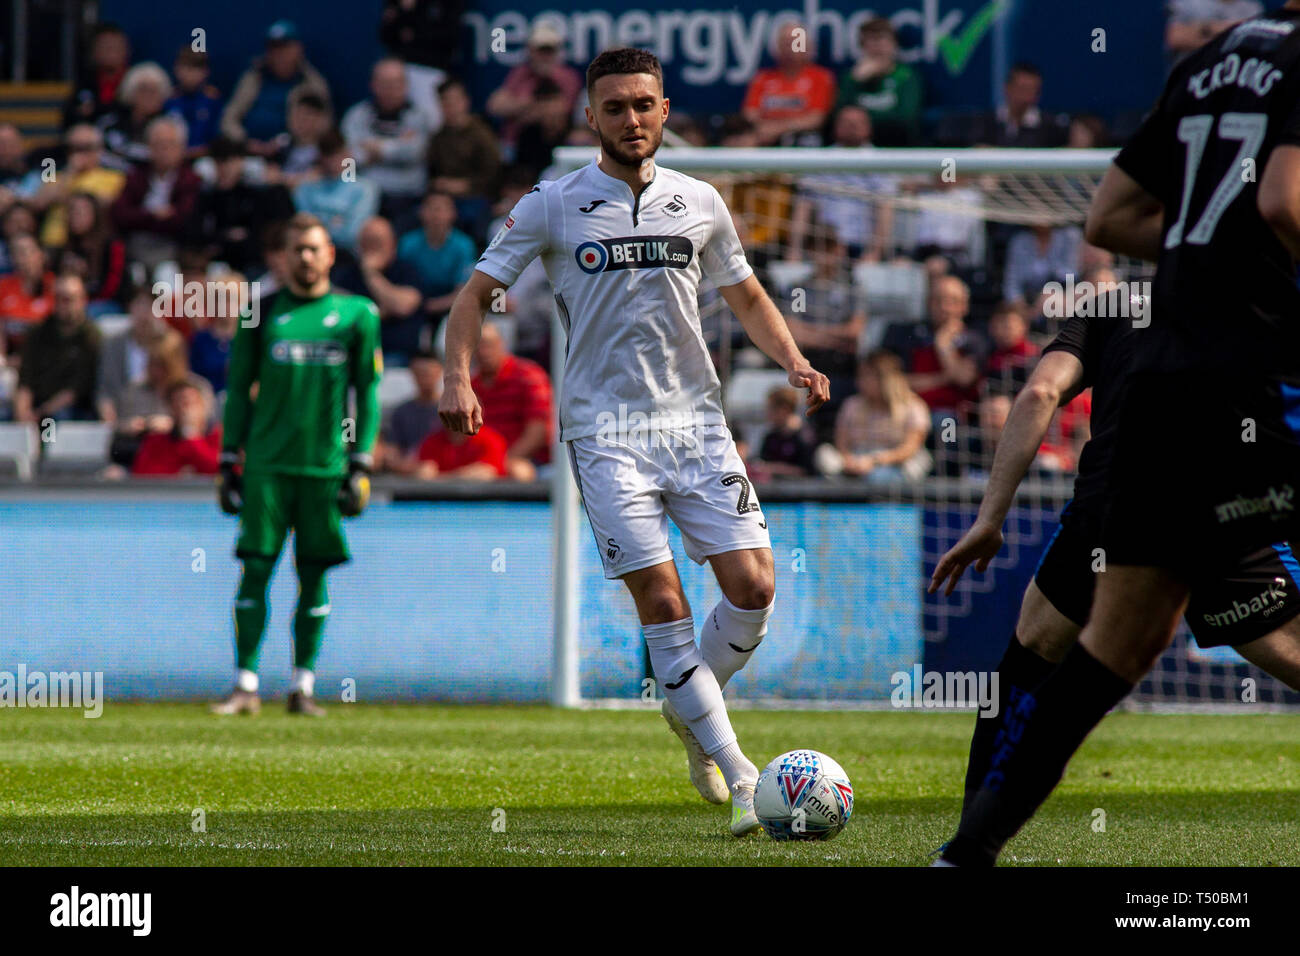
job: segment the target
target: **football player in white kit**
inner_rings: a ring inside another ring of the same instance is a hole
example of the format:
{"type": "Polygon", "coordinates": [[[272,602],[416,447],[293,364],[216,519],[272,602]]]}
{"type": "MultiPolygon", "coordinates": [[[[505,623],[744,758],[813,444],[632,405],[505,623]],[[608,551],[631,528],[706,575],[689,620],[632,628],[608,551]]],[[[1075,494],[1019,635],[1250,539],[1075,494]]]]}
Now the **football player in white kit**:
{"type": "Polygon", "coordinates": [[[686,747],[691,780],[706,801],[732,804],[731,831],[739,837],[759,829],[752,805],[757,769],[738,747],[721,690],[761,644],[774,603],[774,569],[767,524],[725,421],[717,376],[701,333],[696,289],[706,273],[755,344],[789,373],[790,385],[806,389],[809,414],[829,399],[828,379],[809,365],[747,262],[729,212],[714,186],[659,166],[653,160],[668,112],[659,60],[647,51],[623,48],[604,51],[589,65],[587,123],[600,138],[600,154],[591,164],[556,181],[541,182],[517,203],[452,306],[447,326],[445,386],[439,413],[446,428],[471,435],[482,425],[481,408],[470,385],[470,364],[485,312],[535,257],[542,257],[568,337],[560,394],[561,434],[609,579],[623,579],[634,600],[658,685],[664,694],[663,715],[686,747]],[[700,643],[669,545],[667,521],[670,516],[680,530],[689,558],[712,566],[724,596],[703,623],[700,643]]]}

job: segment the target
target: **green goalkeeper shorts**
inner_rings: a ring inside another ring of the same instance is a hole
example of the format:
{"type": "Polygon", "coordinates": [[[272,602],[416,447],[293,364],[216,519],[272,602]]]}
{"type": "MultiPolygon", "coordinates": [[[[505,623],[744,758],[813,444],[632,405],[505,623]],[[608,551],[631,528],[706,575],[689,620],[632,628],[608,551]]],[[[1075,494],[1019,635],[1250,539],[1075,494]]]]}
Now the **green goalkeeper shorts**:
{"type": "Polygon", "coordinates": [[[278,558],[290,528],[295,531],[295,558],[298,563],[336,565],[349,561],[351,556],[342,527],[342,519],[337,500],[343,477],[321,478],[263,472],[243,475],[243,504],[241,512],[241,530],[236,547],[236,556],[240,558],[253,557],[278,558]]]}

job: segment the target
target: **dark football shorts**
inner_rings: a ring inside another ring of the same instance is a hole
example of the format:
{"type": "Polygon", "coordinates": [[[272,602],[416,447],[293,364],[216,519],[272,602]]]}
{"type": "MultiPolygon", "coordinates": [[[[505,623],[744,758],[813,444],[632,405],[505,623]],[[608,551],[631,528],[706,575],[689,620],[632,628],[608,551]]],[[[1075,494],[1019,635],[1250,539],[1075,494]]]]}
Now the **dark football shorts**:
{"type": "Polygon", "coordinates": [[[1230,376],[1180,373],[1143,373],[1132,376],[1121,412],[1109,473],[1099,539],[1110,564],[1165,567],[1189,580],[1230,575],[1243,559],[1278,541],[1300,541],[1300,387],[1262,379],[1234,380],[1230,376]]]}
{"type": "MultiPolygon", "coordinates": [[[[1225,645],[1242,645],[1274,631],[1300,614],[1300,565],[1289,544],[1281,543],[1254,551],[1225,572],[1193,580],[1185,619],[1197,643],[1204,648],[1225,645]]],[[[1042,594],[1066,617],[1082,628],[1088,621],[1100,557],[1098,535],[1101,519],[1071,503],[1061,512],[1060,523],[1040,561],[1034,580],[1042,594]]]]}

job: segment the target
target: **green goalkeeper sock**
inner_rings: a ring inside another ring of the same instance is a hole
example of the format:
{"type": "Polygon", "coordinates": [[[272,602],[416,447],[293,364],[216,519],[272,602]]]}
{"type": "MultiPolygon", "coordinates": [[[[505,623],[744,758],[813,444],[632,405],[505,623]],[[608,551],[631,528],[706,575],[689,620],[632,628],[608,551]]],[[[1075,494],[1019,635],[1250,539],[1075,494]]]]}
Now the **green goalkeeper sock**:
{"type": "Polygon", "coordinates": [[[323,639],[324,628],[330,609],[325,577],[327,566],[312,564],[303,564],[298,566],[300,590],[293,626],[295,655],[294,662],[296,668],[312,671],[323,639]]]}
{"type": "Polygon", "coordinates": [[[275,563],[274,559],[258,557],[246,557],[243,562],[243,571],[234,607],[237,657],[237,668],[256,673],[260,646],[263,637],[268,609],[267,590],[275,563]]]}

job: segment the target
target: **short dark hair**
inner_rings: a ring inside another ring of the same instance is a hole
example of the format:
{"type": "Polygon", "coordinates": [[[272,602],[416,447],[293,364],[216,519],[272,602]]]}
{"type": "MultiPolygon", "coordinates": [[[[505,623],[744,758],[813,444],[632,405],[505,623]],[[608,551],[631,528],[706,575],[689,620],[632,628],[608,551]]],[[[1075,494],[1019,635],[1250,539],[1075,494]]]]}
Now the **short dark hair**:
{"type": "Polygon", "coordinates": [[[302,211],[296,213],[288,220],[286,226],[286,240],[289,234],[300,233],[315,228],[325,229],[322,220],[310,212],[302,211]]]}
{"type": "Polygon", "coordinates": [[[663,73],[660,61],[654,54],[646,50],[628,47],[620,47],[602,51],[588,66],[586,74],[586,88],[590,99],[596,81],[603,76],[640,73],[649,74],[655,77],[662,93],[663,89],[663,73]]]}
{"type": "Polygon", "coordinates": [[[347,144],[345,139],[338,129],[333,128],[326,131],[321,137],[318,143],[318,156],[322,158],[333,155],[346,149],[347,144]]]}
{"type": "Polygon", "coordinates": [[[412,354],[408,360],[411,364],[416,361],[430,361],[441,364],[441,360],[436,352],[428,348],[421,348],[412,354]]]}
{"type": "Polygon", "coordinates": [[[209,145],[209,154],[214,161],[218,161],[245,156],[246,150],[244,141],[222,134],[211,141],[209,145]]]}
{"type": "Polygon", "coordinates": [[[202,388],[196,380],[187,376],[178,379],[168,386],[165,393],[165,397],[168,402],[172,401],[177,394],[184,390],[191,389],[198,393],[201,397],[205,397],[202,388]]]}
{"type": "Polygon", "coordinates": [[[467,89],[465,83],[457,77],[452,76],[442,81],[437,88],[437,93],[441,95],[454,88],[461,88],[463,91],[467,89]]]}
{"type": "Polygon", "coordinates": [[[859,37],[870,34],[880,34],[887,35],[897,40],[897,31],[889,19],[877,16],[863,22],[859,28],[859,37]]]}
{"type": "Polygon", "coordinates": [[[195,50],[191,45],[186,44],[181,46],[174,61],[177,66],[183,65],[198,68],[209,68],[208,54],[204,51],[195,50]]]}
{"type": "Polygon", "coordinates": [[[1043,76],[1041,69],[1035,64],[1029,61],[1018,61],[1012,65],[1007,75],[1008,81],[1016,75],[1021,74],[1031,75],[1041,80],[1043,76]]]}
{"type": "Polygon", "coordinates": [[[322,113],[328,112],[328,107],[324,98],[317,93],[311,92],[303,92],[291,101],[293,106],[304,106],[322,113]]]}

